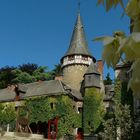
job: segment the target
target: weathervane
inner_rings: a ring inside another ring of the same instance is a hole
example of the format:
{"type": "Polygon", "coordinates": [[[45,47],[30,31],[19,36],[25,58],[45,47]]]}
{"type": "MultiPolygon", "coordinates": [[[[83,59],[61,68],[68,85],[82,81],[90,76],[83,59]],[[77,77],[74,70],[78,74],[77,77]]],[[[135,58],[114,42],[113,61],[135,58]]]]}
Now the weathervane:
{"type": "Polygon", "coordinates": [[[81,4],[80,0],[78,0],[78,11],[80,14],[80,8],[81,4]]]}

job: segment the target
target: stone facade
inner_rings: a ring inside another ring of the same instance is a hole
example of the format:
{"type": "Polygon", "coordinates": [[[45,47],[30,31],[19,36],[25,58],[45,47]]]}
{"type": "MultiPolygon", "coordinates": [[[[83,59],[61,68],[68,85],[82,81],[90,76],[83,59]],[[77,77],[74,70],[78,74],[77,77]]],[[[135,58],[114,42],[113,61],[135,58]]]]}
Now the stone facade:
{"type": "Polygon", "coordinates": [[[63,76],[63,81],[72,88],[78,90],[80,90],[81,84],[83,80],[83,77],[85,73],[86,72],[88,67],[86,66],[88,65],[78,65],[74,64],[76,65],[69,65],[68,67],[64,67],[63,72],[64,78],[63,76]]]}

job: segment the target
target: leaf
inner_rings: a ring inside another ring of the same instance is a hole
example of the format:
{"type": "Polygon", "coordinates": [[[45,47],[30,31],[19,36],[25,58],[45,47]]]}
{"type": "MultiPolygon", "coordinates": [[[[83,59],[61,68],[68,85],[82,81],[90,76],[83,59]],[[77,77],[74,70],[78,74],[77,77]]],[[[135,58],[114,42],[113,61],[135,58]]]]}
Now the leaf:
{"type": "Polygon", "coordinates": [[[114,5],[114,1],[112,0],[106,0],[106,11],[108,12],[113,6],[114,5]]]}
{"type": "Polygon", "coordinates": [[[120,43],[121,44],[119,50],[117,51],[121,51],[125,54],[127,62],[128,61],[133,61],[137,59],[138,58],[140,58],[140,33],[132,33],[130,36],[125,39],[122,39],[120,43]]]}
{"type": "Polygon", "coordinates": [[[122,8],[125,9],[123,2],[123,0],[119,0],[119,2],[122,8]]]}
{"type": "Polygon", "coordinates": [[[138,0],[129,0],[129,1],[126,7],[126,11],[125,9],[127,15],[133,19],[135,19],[140,13],[140,5],[139,7],[140,3],[138,0]]]}
{"type": "Polygon", "coordinates": [[[104,6],[104,0],[98,0],[97,4],[100,5],[98,4],[103,4],[104,6]]]}
{"type": "Polygon", "coordinates": [[[117,31],[113,33],[113,37],[110,36],[100,37],[97,38],[93,40],[95,41],[103,41],[104,48],[102,56],[103,60],[104,61],[105,61],[108,67],[110,66],[114,68],[115,68],[116,64],[119,62],[121,54],[122,54],[122,51],[118,51],[120,42],[125,35],[124,32],[118,31],[117,31]]]}
{"type": "Polygon", "coordinates": [[[117,52],[118,48],[117,46],[113,46],[113,44],[109,44],[105,46],[103,52],[102,57],[103,59],[106,63],[108,67],[110,66],[114,68],[115,68],[115,67],[118,62],[120,58],[120,54],[117,52]]]}
{"type": "Polygon", "coordinates": [[[135,32],[131,34],[131,38],[137,43],[138,42],[140,42],[140,33],[138,31],[137,33],[135,32]]]}
{"type": "Polygon", "coordinates": [[[103,45],[107,45],[113,42],[114,38],[115,37],[105,36],[103,37],[98,37],[92,40],[95,41],[102,41],[103,43],[103,45]]]}
{"type": "Polygon", "coordinates": [[[119,3],[122,7],[123,9],[124,7],[123,0],[115,0],[113,1],[114,3],[114,7],[116,7],[119,3]]]}
{"type": "Polygon", "coordinates": [[[105,2],[105,6],[107,13],[112,7],[116,7],[119,3],[124,10],[124,7],[123,0],[98,0],[97,4],[99,5],[100,4],[104,5],[105,2]]]}

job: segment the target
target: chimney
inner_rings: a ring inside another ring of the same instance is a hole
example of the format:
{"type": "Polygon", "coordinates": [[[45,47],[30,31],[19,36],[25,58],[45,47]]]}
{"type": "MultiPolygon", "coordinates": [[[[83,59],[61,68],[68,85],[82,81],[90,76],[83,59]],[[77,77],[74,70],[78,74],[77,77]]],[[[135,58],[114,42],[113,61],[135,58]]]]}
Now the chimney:
{"type": "Polygon", "coordinates": [[[97,68],[101,75],[102,73],[103,75],[103,61],[101,60],[97,60],[97,68]]]}

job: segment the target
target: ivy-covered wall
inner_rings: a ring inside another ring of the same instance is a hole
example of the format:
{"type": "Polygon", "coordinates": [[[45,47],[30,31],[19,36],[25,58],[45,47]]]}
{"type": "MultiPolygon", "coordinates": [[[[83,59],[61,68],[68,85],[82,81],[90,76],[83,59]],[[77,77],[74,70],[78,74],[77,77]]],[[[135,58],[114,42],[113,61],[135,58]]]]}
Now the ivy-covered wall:
{"type": "Polygon", "coordinates": [[[57,117],[59,118],[58,123],[58,137],[61,137],[65,135],[66,134],[72,134],[74,128],[78,128],[82,126],[82,115],[75,112],[74,106],[74,102],[69,96],[61,95],[60,96],[46,97],[37,97],[31,98],[27,100],[26,101],[26,105],[30,112],[30,123],[35,122],[41,121],[42,122],[48,122],[49,119],[53,119],[53,118],[57,117]]]}
{"type": "Polygon", "coordinates": [[[131,89],[128,90],[128,82],[126,81],[121,82],[121,81],[116,82],[119,83],[120,83],[120,88],[121,86],[120,91],[121,93],[120,100],[123,105],[129,105],[130,107],[131,119],[133,120],[131,124],[132,128],[131,128],[133,131],[133,135],[132,136],[134,140],[138,140],[140,137],[140,133],[135,131],[134,123],[136,119],[136,116],[134,116],[134,106],[133,93],[131,89]]]}
{"type": "Polygon", "coordinates": [[[125,104],[130,106],[131,114],[133,117],[133,96],[132,91],[130,88],[128,91],[128,82],[124,81],[123,82],[117,79],[115,82],[115,97],[114,98],[115,102],[121,103],[122,105],[126,105],[125,104]]]}
{"type": "MultiPolygon", "coordinates": [[[[29,122],[30,124],[34,122],[35,123],[39,122],[39,121],[47,123],[49,119],[54,119],[52,118],[58,117],[59,118],[58,123],[58,137],[61,137],[65,135],[72,134],[74,128],[81,128],[82,126],[82,114],[77,114],[75,111],[74,104],[75,100],[74,102],[69,96],[63,95],[59,95],[61,96],[56,96],[50,97],[46,96],[38,97],[34,97],[26,99],[24,103],[25,104],[25,108],[23,109],[22,107],[20,110],[20,115],[26,115],[26,112],[28,109],[29,113],[29,122]]],[[[1,103],[0,106],[0,123],[4,123],[5,125],[9,123],[15,125],[16,115],[14,103],[1,103]]]]}
{"type": "Polygon", "coordinates": [[[14,129],[16,120],[16,119],[15,104],[13,103],[0,103],[0,126],[2,127],[6,127],[7,124],[10,124],[10,128],[13,129],[14,129]]]}
{"type": "Polygon", "coordinates": [[[97,130],[101,123],[104,116],[105,110],[104,112],[103,101],[103,94],[99,92],[99,90],[95,88],[87,88],[85,91],[83,111],[83,120],[84,134],[92,134],[97,130]]]}

